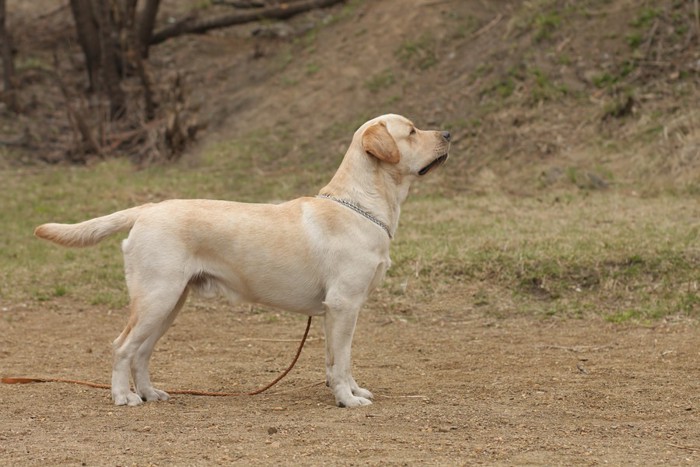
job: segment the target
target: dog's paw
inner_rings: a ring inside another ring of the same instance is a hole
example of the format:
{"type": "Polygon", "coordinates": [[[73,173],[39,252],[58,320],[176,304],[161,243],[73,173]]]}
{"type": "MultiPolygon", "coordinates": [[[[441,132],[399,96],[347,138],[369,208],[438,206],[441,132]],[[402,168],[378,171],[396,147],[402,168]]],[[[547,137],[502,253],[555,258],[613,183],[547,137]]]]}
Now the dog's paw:
{"type": "Polygon", "coordinates": [[[164,401],[169,400],[170,397],[168,393],[164,391],[156,389],[152,387],[147,388],[138,390],[139,395],[143,401],[164,401]]]}
{"type": "Polygon", "coordinates": [[[337,406],[343,408],[347,408],[364,406],[372,404],[372,401],[367,398],[362,397],[350,396],[341,400],[337,400],[337,406]]]}
{"type": "Polygon", "coordinates": [[[142,405],[143,401],[140,396],[133,392],[129,392],[124,394],[113,395],[114,404],[118,406],[128,405],[129,406],[135,406],[142,405]]]}
{"type": "Polygon", "coordinates": [[[368,390],[363,388],[358,387],[353,389],[352,390],[352,394],[355,396],[366,399],[373,399],[374,397],[372,393],[368,390]]]}

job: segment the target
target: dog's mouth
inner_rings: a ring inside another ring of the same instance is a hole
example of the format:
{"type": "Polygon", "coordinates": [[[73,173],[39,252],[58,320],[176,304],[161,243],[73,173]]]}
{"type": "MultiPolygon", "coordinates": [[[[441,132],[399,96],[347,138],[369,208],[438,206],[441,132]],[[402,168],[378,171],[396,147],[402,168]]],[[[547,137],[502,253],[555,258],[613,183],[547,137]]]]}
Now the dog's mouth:
{"type": "Polygon", "coordinates": [[[447,152],[432,161],[418,172],[420,176],[422,176],[426,174],[432,170],[432,169],[441,165],[445,162],[448,157],[448,156],[447,152]]]}

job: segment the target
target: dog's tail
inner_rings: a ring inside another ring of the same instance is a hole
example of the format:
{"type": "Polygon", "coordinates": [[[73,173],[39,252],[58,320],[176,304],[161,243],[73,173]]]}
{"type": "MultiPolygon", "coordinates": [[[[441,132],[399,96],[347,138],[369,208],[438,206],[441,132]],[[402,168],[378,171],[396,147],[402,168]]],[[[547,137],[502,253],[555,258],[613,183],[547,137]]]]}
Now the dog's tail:
{"type": "Polygon", "coordinates": [[[67,247],[85,247],[94,245],[114,233],[127,231],[132,228],[141,213],[153,204],[146,204],[140,206],[116,212],[111,214],[75,224],[65,224],[49,223],[38,226],[34,232],[35,236],[67,247]]]}

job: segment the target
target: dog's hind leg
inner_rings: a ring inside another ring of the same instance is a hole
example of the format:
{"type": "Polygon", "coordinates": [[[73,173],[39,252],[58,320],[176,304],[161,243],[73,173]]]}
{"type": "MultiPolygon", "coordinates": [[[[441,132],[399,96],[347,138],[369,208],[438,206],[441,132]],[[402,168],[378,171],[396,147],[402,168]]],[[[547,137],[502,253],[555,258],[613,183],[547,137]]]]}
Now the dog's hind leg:
{"type": "Polygon", "coordinates": [[[112,378],[112,395],[115,405],[138,405],[143,402],[142,395],[148,400],[157,399],[167,399],[167,394],[152,387],[148,373],[148,360],[157,341],[171,324],[186,298],[186,283],[175,285],[177,282],[162,276],[157,282],[152,280],[148,285],[148,290],[141,293],[132,293],[131,316],[127,325],[122,333],[114,342],[114,360],[112,378]],[[139,394],[131,391],[129,387],[129,378],[130,372],[134,375],[136,388],[139,394]]]}
{"type": "Polygon", "coordinates": [[[131,362],[131,367],[132,375],[136,392],[144,401],[169,400],[169,395],[164,391],[154,388],[150,380],[149,367],[149,362],[156,343],[165,333],[171,325],[185,302],[188,294],[188,287],[182,293],[174,308],[161,324],[160,328],[148,337],[139,348],[131,362]]]}

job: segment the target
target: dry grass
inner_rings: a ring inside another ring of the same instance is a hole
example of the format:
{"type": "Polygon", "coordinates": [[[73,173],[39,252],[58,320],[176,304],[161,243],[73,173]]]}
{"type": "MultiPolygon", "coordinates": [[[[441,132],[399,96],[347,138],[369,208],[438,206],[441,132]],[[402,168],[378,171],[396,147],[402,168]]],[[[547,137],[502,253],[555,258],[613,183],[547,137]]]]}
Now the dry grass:
{"type": "MultiPolygon", "coordinates": [[[[274,201],[315,193],[337,166],[351,131],[369,116],[388,111],[408,114],[422,126],[450,128],[455,138],[452,157],[444,171],[418,185],[404,208],[400,231],[393,246],[394,266],[376,299],[384,305],[409,311],[420,299],[449,296],[451,303],[501,315],[517,313],[576,316],[604,315],[613,320],[648,319],[677,314],[697,315],[698,219],[700,123],[697,107],[697,36],[692,4],[673,0],[656,9],[654,2],[537,0],[507,9],[488,4],[475,11],[468,2],[452,2],[448,11],[411,17],[394,30],[389,27],[374,55],[343,56],[346,38],[360,44],[377,39],[355,23],[361,18],[369,27],[390,26],[388,17],[358,14],[384,4],[352,1],[355,14],[344,14],[275,53],[285,55],[284,66],[260,59],[245,66],[276,75],[266,84],[238,83],[227,70],[225,80],[212,83],[212,95],[201,96],[214,115],[219,107],[237,108],[236,100],[255,102],[226,121],[235,129],[217,134],[219,140],[172,166],[137,171],[123,161],[103,162],[88,168],[47,167],[19,168],[0,162],[4,189],[0,194],[0,219],[7,232],[0,240],[0,299],[10,301],[69,299],[120,308],[126,301],[117,239],[84,251],[66,250],[39,242],[30,236],[35,225],[47,221],[77,221],[140,203],[176,197],[220,198],[248,201],[274,201]],[[382,62],[382,68],[362,79],[341,73],[346,63],[363,70],[382,62]],[[416,41],[403,36],[403,31],[415,29],[416,41]],[[302,123],[297,119],[306,112],[315,115],[302,123]]],[[[162,49],[176,61],[192,56],[176,55],[187,48],[162,49]]],[[[201,66],[191,70],[195,80],[203,79],[201,66]]]]}
{"type": "Polygon", "coordinates": [[[698,208],[697,201],[667,196],[648,199],[616,193],[602,193],[518,199],[506,196],[458,197],[439,200],[419,199],[409,202],[405,208],[400,232],[394,247],[395,268],[389,274],[388,289],[406,300],[397,300],[407,306],[427,297],[438,298],[443,294],[461,295],[463,306],[498,315],[520,313],[577,317],[601,315],[613,320],[635,319],[643,321],[676,314],[697,315],[700,310],[696,272],[700,262],[698,208]]]}
{"type": "MultiPolygon", "coordinates": [[[[700,208],[696,199],[664,194],[649,199],[613,190],[598,192],[571,190],[531,197],[516,197],[502,194],[466,195],[441,189],[450,166],[418,186],[404,207],[399,232],[392,247],[393,266],[382,289],[373,298],[381,305],[409,316],[417,303],[452,303],[454,313],[473,308],[498,316],[526,314],[578,317],[598,314],[614,321],[638,320],[645,321],[678,314],[697,316],[699,311],[697,270],[700,263],[700,208]]],[[[315,193],[328,173],[309,174],[294,168],[263,169],[247,162],[246,145],[239,141],[234,145],[217,144],[204,151],[199,163],[184,161],[180,165],[137,171],[125,161],[111,161],[88,168],[46,167],[6,170],[7,189],[0,194],[2,222],[7,228],[1,242],[0,299],[10,302],[43,301],[70,299],[83,304],[120,308],[127,304],[118,239],[111,239],[94,248],[72,251],[33,239],[32,228],[46,221],[74,222],[145,202],[178,197],[198,197],[266,201],[315,193]],[[232,160],[244,161],[238,168],[232,160]]]]}

